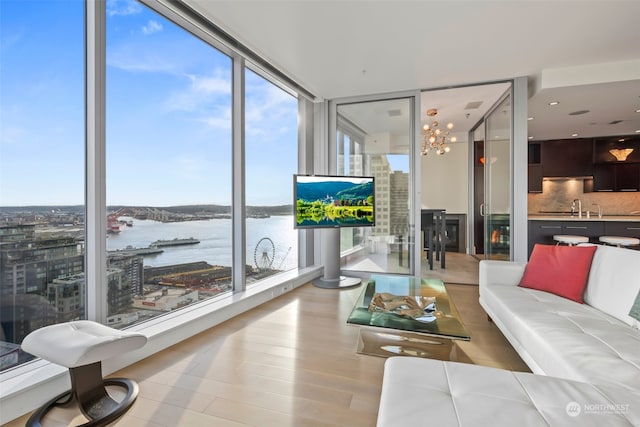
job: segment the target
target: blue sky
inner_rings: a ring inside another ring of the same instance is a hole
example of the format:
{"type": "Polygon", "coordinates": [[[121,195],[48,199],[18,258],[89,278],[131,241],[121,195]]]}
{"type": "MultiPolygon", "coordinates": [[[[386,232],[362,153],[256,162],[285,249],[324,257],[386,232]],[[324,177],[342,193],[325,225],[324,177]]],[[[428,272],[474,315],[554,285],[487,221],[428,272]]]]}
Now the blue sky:
{"type": "MultiPolygon", "coordinates": [[[[230,204],[231,116],[231,59],[138,3],[130,0],[109,0],[107,6],[107,203],[162,206],[184,204],[230,204]]],[[[83,6],[80,0],[50,1],[25,1],[1,0],[0,10],[0,205],[82,204],[84,196],[84,115],[83,6]]],[[[297,99],[249,71],[246,76],[246,200],[249,205],[287,204],[292,202],[292,178],[297,160],[297,99]]]]}

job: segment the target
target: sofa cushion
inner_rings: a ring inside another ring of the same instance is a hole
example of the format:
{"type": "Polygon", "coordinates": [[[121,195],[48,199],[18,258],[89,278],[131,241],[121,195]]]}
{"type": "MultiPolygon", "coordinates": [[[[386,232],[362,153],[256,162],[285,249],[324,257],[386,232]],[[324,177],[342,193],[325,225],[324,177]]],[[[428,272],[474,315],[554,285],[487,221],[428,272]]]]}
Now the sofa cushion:
{"type": "Polygon", "coordinates": [[[496,426],[627,426],[640,424],[640,393],[615,388],[595,386],[591,384],[482,366],[412,357],[391,357],[385,363],[382,390],[377,422],[377,427],[416,426],[457,426],[461,427],[496,426]]]}
{"type": "Polygon", "coordinates": [[[638,326],[637,321],[629,315],[632,306],[640,290],[640,251],[602,245],[598,245],[592,261],[587,287],[584,294],[585,303],[602,311],[632,326],[638,326]]]}
{"type": "Polygon", "coordinates": [[[536,244],[521,280],[519,286],[552,293],[583,304],[583,294],[586,286],[593,257],[597,247],[593,246],[567,246],[545,245],[536,244]]]}

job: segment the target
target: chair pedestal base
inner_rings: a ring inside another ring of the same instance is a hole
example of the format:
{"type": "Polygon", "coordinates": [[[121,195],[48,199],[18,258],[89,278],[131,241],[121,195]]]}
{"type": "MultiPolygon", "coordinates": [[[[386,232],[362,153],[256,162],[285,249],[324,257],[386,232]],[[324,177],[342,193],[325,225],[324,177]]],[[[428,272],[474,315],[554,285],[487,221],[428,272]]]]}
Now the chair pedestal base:
{"type": "Polygon", "coordinates": [[[72,385],[72,389],[57,396],[35,411],[26,423],[26,427],[42,427],[42,419],[52,408],[77,404],[83,414],[89,421],[78,427],[95,427],[106,426],[124,414],[134,402],[137,396],[139,388],[135,381],[124,378],[116,378],[102,379],[101,362],[96,362],[91,364],[75,367],[69,369],[72,385]],[[110,397],[105,386],[117,386],[125,389],[126,393],[125,397],[119,402],[110,397]]]}

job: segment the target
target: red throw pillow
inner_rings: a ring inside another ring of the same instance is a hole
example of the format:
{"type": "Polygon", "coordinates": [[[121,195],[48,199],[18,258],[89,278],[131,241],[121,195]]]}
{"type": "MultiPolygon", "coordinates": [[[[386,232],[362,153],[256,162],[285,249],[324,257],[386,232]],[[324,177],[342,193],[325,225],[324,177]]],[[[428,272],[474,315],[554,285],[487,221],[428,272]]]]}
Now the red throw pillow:
{"type": "Polygon", "coordinates": [[[583,295],[587,282],[593,256],[598,246],[561,246],[536,244],[534,248],[521,280],[518,286],[545,291],[583,304],[583,295]]]}

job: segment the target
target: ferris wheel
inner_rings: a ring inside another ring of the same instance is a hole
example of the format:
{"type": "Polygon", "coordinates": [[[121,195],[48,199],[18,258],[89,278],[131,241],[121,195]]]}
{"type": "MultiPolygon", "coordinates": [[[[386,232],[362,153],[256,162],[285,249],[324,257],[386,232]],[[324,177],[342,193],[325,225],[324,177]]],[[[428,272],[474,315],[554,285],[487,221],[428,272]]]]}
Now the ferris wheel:
{"type": "Polygon", "coordinates": [[[272,240],[267,237],[262,237],[258,242],[255,248],[254,253],[254,262],[256,267],[262,270],[271,268],[275,257],[275,246],[272,240]]]}

